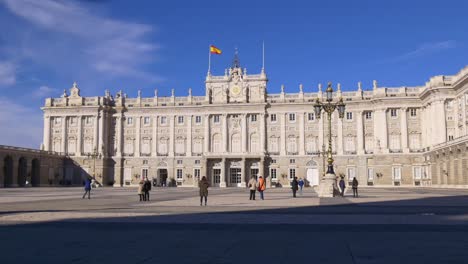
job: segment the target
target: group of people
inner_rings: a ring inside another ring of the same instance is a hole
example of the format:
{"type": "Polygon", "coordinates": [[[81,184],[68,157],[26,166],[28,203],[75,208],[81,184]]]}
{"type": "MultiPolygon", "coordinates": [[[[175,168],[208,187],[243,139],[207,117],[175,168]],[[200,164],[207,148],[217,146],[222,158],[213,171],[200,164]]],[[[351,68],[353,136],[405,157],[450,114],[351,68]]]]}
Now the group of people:
{"type": "MultiPolygon", "coordinates": [[[[249,200],[255,200],[257,191],[259,192],[261,200],[264,200],[264,192],[266,188],[266,184],[265,180],[262,176],[258,176],[258,181],[254,176],[249,180],[248,185],[250,192],[249,200]]],[[[139,182],[138,193],[140,201],[149,201],[150,199],[149,190],[150,192],[152,184],[147,177],[139,182]]],[[[198,183],[200,199],[200,206],[202,206],[204,200],[204,205],[207,206],[208,189],[210,185],[205,175],[198,183]]],[[[302,196],[302,191],[305,184],[304,180],[301,177],[298,181],[297,177],[294,177],[291,183],[291,188],[294,199],[298,190],[302,196]]],[[[85,192],[82,198],[84,199],[87,193],[90,200],[91,188],[91,179],[87,178],[84,185],[85,192]]],[[[353,197],[358,197],[358,181],[354,176],[352,183],[353,197]]],[[[342,176],[339,182],[340,193],[343,198],[346,186],[346,185],[343,177],[342,176]]]]}
{"type": "MultiPolygon", "coordinates": [[[[358,196],[358,182],[356,178],[357,177],[353,177],[352,184],[351,182],[353,193],[353,197],[357,198],[358,196]]],[[[340,193],[343,198],[346,186],[344,179],[342,176],[339,182],[340,193]]]]}

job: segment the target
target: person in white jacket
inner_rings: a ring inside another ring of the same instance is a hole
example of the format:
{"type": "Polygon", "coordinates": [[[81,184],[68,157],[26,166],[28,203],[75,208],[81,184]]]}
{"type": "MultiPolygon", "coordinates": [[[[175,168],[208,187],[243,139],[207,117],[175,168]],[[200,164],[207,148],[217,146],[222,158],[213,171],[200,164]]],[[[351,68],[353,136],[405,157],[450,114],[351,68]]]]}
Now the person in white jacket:
{"type": "Polygon", "coordinates": [[[255,178],[256,177],[251,177],[250,181],[248,182],[248,186],[250,190],[250,199],[248,200],[255,200],[255,198],[257,182],[255,178]]]}

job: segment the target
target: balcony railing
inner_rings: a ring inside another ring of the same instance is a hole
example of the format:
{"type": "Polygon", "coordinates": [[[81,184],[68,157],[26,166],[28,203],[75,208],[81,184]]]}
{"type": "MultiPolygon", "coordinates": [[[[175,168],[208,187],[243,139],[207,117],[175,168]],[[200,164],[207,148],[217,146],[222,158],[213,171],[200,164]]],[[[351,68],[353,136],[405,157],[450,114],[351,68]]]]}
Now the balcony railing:
{"type": "Polygon", "coordinates": [[[158,156],[168,156],[168,153],[157,153],[158,156]]]}
{"type": "Polygon", "coordinates": [[[175,153],[175,156],[186,156],[186,153],[175,153]]]}
{"type": "Polygon", "coordinates": [[[389,149],[389,152],[392,153],[402,153],[402,150],[400,149],[389,149]]]}
{"type": "Polygon", "coordinates": [[[298,152],[287,152],[287,155],[298,155],[298,152]]]}

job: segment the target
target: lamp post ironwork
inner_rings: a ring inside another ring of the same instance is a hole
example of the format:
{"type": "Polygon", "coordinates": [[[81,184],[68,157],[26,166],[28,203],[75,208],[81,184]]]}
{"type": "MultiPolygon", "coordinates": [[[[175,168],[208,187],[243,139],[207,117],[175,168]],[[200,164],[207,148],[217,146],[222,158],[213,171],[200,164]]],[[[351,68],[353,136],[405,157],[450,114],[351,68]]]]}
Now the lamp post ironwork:
{"type": "Polygon", "coordinates": [[[345,111],[345,105],[341,97],[337,102],[333,102],[333,91],[332,84],[329,82],[326,91],[326,97],[325,101],[321,101],[318,97],[314,105],[314,110],[317,117],[319,120],[321,117],[321,112],[322,110],[327,113],[328,127],[328,139],[327,162],[327,170],[319,186],[319,197],[333,197],[336,183],[336,177],[333,166],[334,161],[332,151],[332,138],[331,127],[332,115],[335,110],[338,110],[339,118],[343,118],[345,111]]]}

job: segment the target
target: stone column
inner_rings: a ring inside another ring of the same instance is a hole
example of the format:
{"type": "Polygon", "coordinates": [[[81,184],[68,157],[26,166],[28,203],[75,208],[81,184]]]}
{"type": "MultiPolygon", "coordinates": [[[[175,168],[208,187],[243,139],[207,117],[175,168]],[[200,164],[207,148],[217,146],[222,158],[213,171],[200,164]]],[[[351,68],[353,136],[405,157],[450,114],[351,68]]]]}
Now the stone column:
{"type": "Polygon", "coordinates": [[[246,165],[245,158],[242,158],[241,163],[241,187],[246,187],[246,165]]]}
{"type": "Polygon", "coordinates": [[[68,117],[64,116],[62,118],[62,127],[61,140],[62,138],[61,145],[61,152],[64,154],[66,154],[67,150],[66,151],[66,147],[67,139],[66,141],[67,133],[67,126],[66,121],[67,123],[67,118],[68,117]]]}
{"type": "Polygon", "coordinates": [[[305,155],[305,136],[304,117],[304,113],[298,113],[299,129],[299,155],[305,155]]]}
{"type": "Polygon", "coordinates": [[[247,116],[245,113],[242,117],[242,122],[241,126],[242,132],[241,130],[242,136],[241,134],[242,140],[242,153],[246,153],[247,151],[247,145],[248,141],[247,134],[247,116]]]}
{"type": "Polygon", "coordinates": [[[82,148],[83,150],[82,143],[83,134],[82,121],[82,116],[77,116],[78,128],[77,146],[77,153],[74,155],[78,156],[82,156],[82,148]]]}
{"type": "Polygon", "coordinates": [[[98,118],[99,114],[96,114],[94,117],[93,137],[93,148],[91,152],[94,153],[94,150],[99,151],[98,148],[98,136],[99,138],[98,131],[98,118]]]}
{"type": "MultiPolygon", "coordinates": [[[[43,127],[44,135],[43,142],[44,146],[44,150],[48,151],[51,149],[50,146],[50,134],[51,130],[50,123],[50,116],[46,115],[44,117],[44,129],[43,127]]],[[[3,184],[3,183],[4,182],[0,183],[3,184]]]]}
{"type": "Polygon", "coordinates": [[[221,164],[221,168],[220,183],[220,187],[221,187],[225,188],[226,186],[226,159],[224,158],[222,158],[221,164]]]}
{"type": "Polygon", "coordinates": [[[123,134],[122,124],[123,122],[123,113],[119,113],[117,118],[116,121],[117,137],[116,144],[117,144],[116,148],[117,154],[116,152],[117,157],[121,157],[122,155],[123,134]]]}
{"type": "Polygon", "coordinates": [[[363,118],[362,111],[361,111],[356,112],[357,123],[356,121],[357,127],[357,154],[360,155],[364,154],[364,135],[363,118]]]}
{"type": "Polygon", "coordinates": [[[101,111],[100,115],[99,124],[99,129],[98,127],[99,133],[98,150],[97,150],[100,154],[104,155],[104,148],[106,144],[105,145],[104,139],[104,135],[105,129],[104,125],[105,115],[104,111],[101,111]]]}
{"type": "MultiPolygon", "coordinates": [[[[337,154],[339,155],[343,155],[343,120],[342,118],[338,118],[337,121],[337,130],[338,128],[337,135],[337,154]]],[[[319,147],[319,149],[321,149],[321,145],[317,147],[319,147]]],[[[318,121],[321,122],[321,120],[318,121]]]]}
{"type": "Polygon", "coordinates": [[[265,114],[260,114],[260,136],[261,146],[260,144],[261,152],[262,154],[266,153],[266,135],[265,118],[265,114]]]}
{"type": "Polygon", "coordinates": [[[408,108],[404,107],[400,109],[401,115],[400,123],[401,133],[402,151],[405,153],[409,153],[408,142],[408,136],[407,117],[407,109],[408,108]]]}
{"type": "Polygon", "coordinates": [[[387,125],[386,116],[386,109],[378,109],[375,111],[374,124],[374,129],[375,143],[376,149],[375,147],[376,151],[378,147],[377,143],[379,140],[380,144],[380,151],[384,153],[388,153],[387,125]]]}
{"type": "Polygon", "coordinates": [[[136,122],[135,121],[136,125],[135,134],[136,139],[135,148],[135,152],[134,156],[136,157],[140,157],[141,133],[141,116],[135,116],[136,122]]]}
{"type": "Polygon", "coordinates": [[[436,118],[433,123],[433,127],[435,128],[435,135],[432,136],[435,140],[434,144],[442,143],[447,141],[446,121],[445,110],[445,104],[443,99],[434,102],[434,117],[436,118]]]}
{"type": "Polygon", "coordinates": [[[175,131],[175,117],[176,116],[173,115],[169,116],[170,128],[170,136],[169,151],[169,155],[170,157],[174,157],[174,153],[175,151],[174,147],[175,137],[174,139],[175,131]]]}
{"type": "Polygon", "coordinates": [[[157,155],[157,151],[158,133],[158,117],[156,116],[154,117],[153,118],[153,124],[152,139],[151,156],[156,157],[157,155]]]}
{"type": "Polygon", "coordinates": [[[228,152],[228,148],[227,150],[228,144],[228,137],[229,139],[228,133],[227,118],[227,114],[222,114],[222,138],[223,140],[222,145],[222,149],[223,153],[224,153],[228,152]]]}
{"type": "Polygon", "coordinates": [[[187,123],[188,121],[187,128],[187,147],[186,156],[190,157],[191,155],[192,157],[192,119],[193,119],[192,115],[188,115],[187,118],[187,123]]]}
{"type": "Polygon", "coordinates": [[[281,137],[280,142],[281,140],[280,155],[284,156],[285,155],[286,155],[286,120],[286,113],[282,113],[281,116],[281,137]]]}
{"type": "Polygon", "coordinates": [[[210,152],[210,116],[208,113],[206,116],[205,114],[204,123],[205,127],[204,136],[204,149],[205,155],[210,152]]]}

